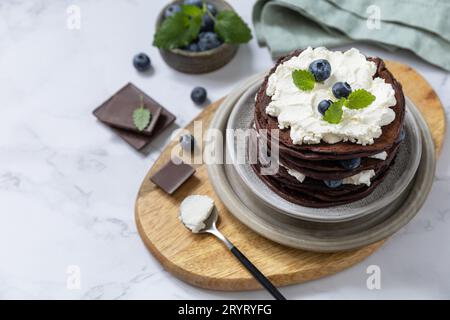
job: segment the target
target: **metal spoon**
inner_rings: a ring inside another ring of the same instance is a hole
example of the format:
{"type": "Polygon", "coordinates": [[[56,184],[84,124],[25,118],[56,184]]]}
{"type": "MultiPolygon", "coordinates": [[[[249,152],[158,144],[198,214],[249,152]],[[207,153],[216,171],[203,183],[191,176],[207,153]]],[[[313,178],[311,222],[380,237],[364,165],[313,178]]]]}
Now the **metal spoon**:
{"type": "MultiPolygon", "coordinates": [[[[205,227],[197,233],[208,233],[213,235],[220,239],[235,256],[246,268],[265,289],[277,300],[287,300],[270,281],[270,280],[265,277],[244,255],[218,230],[216,226],[216,222],[218,218],[218,209],[214,206],[212,211],[208,218],[204,221],[205,227]]],[[[186,228],[190,229],[185,225],[186,228]]]]}

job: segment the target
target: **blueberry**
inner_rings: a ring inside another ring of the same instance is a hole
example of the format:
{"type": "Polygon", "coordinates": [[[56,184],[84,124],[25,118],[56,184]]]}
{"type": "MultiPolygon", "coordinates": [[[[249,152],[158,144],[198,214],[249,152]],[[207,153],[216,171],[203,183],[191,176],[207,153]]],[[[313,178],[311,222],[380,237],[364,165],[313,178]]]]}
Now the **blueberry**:
{"type": "Polygon", "coordinates": [[[190,134],[186,134],[181,136],[180,135],[179,142],[180,144],[183,149],[184,150],[188,152],[193,152],[195,147],[195,138],[190,134]]]}
{"type": "Polygon", "coordinates": [[[322,100],[318,105],[318,110],[323,116],[333,102],[330,100],[322,100]]]}
{"type": "Polygon", "coordinates": [[[335,97],[339,99],[344,97],[347,98],[350,94],[352,91],[351,86],[346,82],[338,82],[334,84],[332,88],[332,91],[335,97]]]}
{"type": "Polygon", "coordinates": [[[207,97],[207,92],[204,88],[200,87],[197,87],[193,89],[191,93],[191,98],[194,103],[198,105],[200,105],[204,103],[206,101],[207,97]]]}
{"type": "Polygon", "coordinates": [[[214,16],[216,16],[218,12],[217,13],[217,8],[212,4],[211,3],[207,3],[207,5],[206,5],[209,12],[214,16]]]}
{"type": "Polygon", "coordinates": [[[202,23],[201,27],[200,32],[209,32],[207,31],[213,32],[214,30],[215,25],[214,21],[209,14],[205,14],[202,19],[202,23]]]}
{"type": "Polygon", "coordinates": [[[190,43],[188,46],[187,45],[184,49],[191,52],[196,52],[200,51],[199,48],[198,43],[196,42],[192,42],[194,43],[190,43]]]}
{"type": "Polygon", "coordinates": [[[319,59],[312,62],[309,66],[309,70],[314,76],[316,81],[320,82],[324,81],[330,77],[331,71],[331,66],[329,62],[327,60],[323,59],[319,59]]]}
{"type": "Polygon", "coordinates": [[[348,170],[350,170],[355,169],[359,167],[361,163],[361,158],[355,158],[353,159],[345,160],[341,160],[340,163],[342,167],[348,170]]]}
{"type": "Polygon", "coordinates": [[[403,128],[402,128],[399,136],[396,141],[397,143],[401,142],[405,139],[406,135],[405,129],[403,128]]]}
{"type": "Polygon", "coordinates": [[[181,6],[177,4],[173,4],[166,9],[164,13],[164,18],[166,18],[170,17],[174,15],[178,12],[181,12],[181,6]]]}
{"type": "Polygon", "coordinates": [[[136,55],[135,55],[133,59],[133,64],[135,68],[139,71],[143,72],[149,70],[151,66],[151,61],[149,57],[144,53],[140,53],[136,55]]]}
{"type": "Polygon", "coordinates": [[[186,5],[198,6],[199,8],[203,8],[203,1],[201,0],[184,0],[183,4],[186,5]]]}
{"type": "Polygon", "coordinates": [[[343,180],[324,180],[325,185],[326,185],[330,188],[336,188],[340,187],[343,183],[343,180]]]}
{"type": "Polygon", "coordinates": [[[199,35],[199,39],[198,43],[200,51],[204,51],[211,50],[218,47],[222,44],[222,42],[217,34],[212,32],[201,32],[199,35]]]}

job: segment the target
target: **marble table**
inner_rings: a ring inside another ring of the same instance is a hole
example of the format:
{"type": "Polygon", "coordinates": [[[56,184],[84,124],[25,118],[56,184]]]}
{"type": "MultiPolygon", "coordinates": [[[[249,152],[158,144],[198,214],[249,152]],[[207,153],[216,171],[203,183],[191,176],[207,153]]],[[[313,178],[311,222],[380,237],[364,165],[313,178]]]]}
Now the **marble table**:
{"type": "MultiPolygon", "coordinates": [[[[260,299],[269,297],[264,291],[230,293],[204,290],[185,284],[167,273],[147,251],[137,233],[134,221],[134,202],[141,180],[168,140],[169,131],[151,144],[148,155],[138,154],[112,132],[97,122],[91,114],[92,110],[128,81],[133,82],[177,115],[176,127],[185,125],[203,109],[192,104],[189,98],[191,88],[198,85],[207,87],[211,101],[221,98],[241,79],[270,67],[273,63],[267,49],[258,47],[255,40],[241,48],[236,58],[223,69],[207,75],[193,76],[177,73],[164,64],[156,49],[151,46],[155,19],[165,0],[72,0],[1,0],[0,8],[0,299],[260,299]],[[149,75],[139,75],[131,65],[132,56],[139,51],[147,52],[152,58],[155,70],[149,75]],[[80,25],[69,19],[80,10],[80,25]]],[[[450,298],[450,187],[450,153],[448,132],[447,140],[440,159],[433,189],[424,207],[413,221],[389,240],[377,253],[355,267],[330,277],[281,289],[287,297],[297,299],[450,298]],[[366,283],[373,264],[381,269],[381,288],[369,290],[366,283]]],[[[450,74],[429,65],[407,52],[390,52],[362,45],[364,52],[409,63],[426,77],[450,111],[450,74]]],[[[252,1],[229,0],[250,23],[252,1]]]]}

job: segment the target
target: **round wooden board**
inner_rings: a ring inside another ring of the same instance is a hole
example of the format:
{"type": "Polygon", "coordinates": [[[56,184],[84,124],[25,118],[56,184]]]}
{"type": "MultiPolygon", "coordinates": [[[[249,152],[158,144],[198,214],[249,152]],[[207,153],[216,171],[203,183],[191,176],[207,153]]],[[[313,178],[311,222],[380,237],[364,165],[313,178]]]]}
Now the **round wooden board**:
{"type": "MultiPolygon", "coordinates": [[[[149,180],[150,176],[165,164],[170,158],[172,147],[178,142],[174,140],[163,152],[143,181],[136,200],[135,213],[138,230],[146,246],[167,270],[184,281],[203,288],[232,291],[258,289],[259,285],[251,276],[217,239],[208,235],[194,235],[178,221],[179,204],[187,196],[193,194],[205,194],[213,198],[220,213],[219,229],[277,286],[289,285],[323,277],[345,269],[361,261],[370,255],[382,245],[384,240],[356,250],[333,253],[317,253],[285,247],[260,236],[245,226],[230,214],[215,194],[209,182],[206,168],[203,164],[196,168],[196,173],[170,197],[149,180]]],[[[412,68],[397,62],[387,62],[388,67],[402,84],[405,93],[418,106],[431,129],[437,153],[441,150],[446,128],[444,109],[437,95],[428,83],[412,68]]],[[[204,134],[214,113],[222,101],[218,101],[206,108],[194,121],[202,121],[204,134]]],[[[193,132],[193,121],[186,129],[193,132]]]]}

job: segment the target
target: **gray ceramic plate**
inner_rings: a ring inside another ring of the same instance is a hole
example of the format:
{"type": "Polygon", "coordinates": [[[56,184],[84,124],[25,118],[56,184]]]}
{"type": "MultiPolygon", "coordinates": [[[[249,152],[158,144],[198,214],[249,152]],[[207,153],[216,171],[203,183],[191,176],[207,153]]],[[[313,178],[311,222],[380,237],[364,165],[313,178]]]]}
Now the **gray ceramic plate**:
{"type": "MultiPolygon", "coordinates": [[[[408,100],[409,110],[416,121],[423,141],[423,148],[419,167],[413,181],[395,200],[386,207],[367,215],[348,221],[329,223],[313,222],[295,218],[279,212],[268,206],[243,184],[239,182],[240,177],[236,172],[233,165],[213,164],[207,165],[210,180],[216,192],[230,212],[251,229],[265,237],[281,244],[296,248],[314,251],[329,252],[354,249],[383,239],[391,235],[411,220],[422,206],[430,191],[435,171],[435,152],[432,139],[426,124],[417,109],[408,100]]],[[[257,75],[240,84],[239,89],[232,92],[216,113],[211,123],[211,128],[219,129],[224,133],[230,113],[244,92],[248,90],[255,82],[260,80],[262,75],[257,75]]],[[[213,154],[213,148],[217,155],[224,151],[222,140],[212,130],[207,133],[206,153],[213,154]]]]}
{"type": "MultiPolygon", "coordinates": [[[[227,123],[227,129],[226,146],[226,152],[233,163],[239,176],[247,187],[252,190],[255,195],[268,206],[280,212],[302,219],[320,222],[332,222],[345,221],[378,211],[394,201],[405,190],[412,180],[419,165],[422,149],[420,132],[412,114],[408,111],[406,115],[406,139],[400,148],[395,163],[382,183],[367,198],[345,205],[321,209],[305,207],[290,202],[281,197],[264,184],[251,167],[250,162],[236,161],[242,157],[237,155],[245,155],[247,146],[237,142],[238,138],[233,134],[234,130],[250,130],[253,124],[254,114],[254,97],[264,79],[258,79],[246,90],[241,90],[243,94],[233,107],[227,123]]],[[[409,102],[406,108],[410,109],[409,102]]]]}

